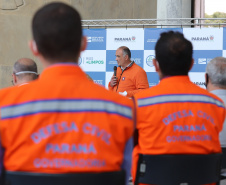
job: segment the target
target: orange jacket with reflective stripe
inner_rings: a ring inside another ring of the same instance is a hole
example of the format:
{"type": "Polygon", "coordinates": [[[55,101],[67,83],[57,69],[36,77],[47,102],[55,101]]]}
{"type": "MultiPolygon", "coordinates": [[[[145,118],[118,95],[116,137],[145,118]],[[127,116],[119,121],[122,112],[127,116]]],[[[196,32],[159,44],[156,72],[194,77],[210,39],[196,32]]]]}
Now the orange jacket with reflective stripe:
{"type": "Polygon", "coordinates": [[[25,86],[8,88],[0,91],[0,105],[1,117],[0,124],[1,144],[5,150],[4,155],[4,166],[6,170],[15,171],[21,171],[53,173],[96,171],[108,171],[119,170],[122,164],[125,145],[128,140],[132,136],[134,128],[133,124],[132,113],[133,104],[131,100],[107,90],[103,87],[99,86],[88,80],[85,74],[78,66],[70,64],[61,64],[52,66],[44,70],[39,79],[25,86]]]}
{"type": "Polygon", "coordinates": [[[147,90],[137,93],[135,97],[137,104],[137,124],[136,128],[138,129],[138,145],[134,148],[133,155],[133,178],[135,175],[135,169],[136,169],[138,153],[147,154],[202,154],[217,153],[221,152],[221,149],[219,141],[219,133],[222,129],[223,124],[225,117],[225,108],[222,100],[216,96],[197,86],[191,82],[187,76],[175,76],[162,79],[158,85],[147,90]]]}
{"type": "Polygon", "coordinates": [[[127,97],[131,97],[136,93],[144,89],[150,88],[149,87],[149,86],[146,72],[138,65],[135,63],[134,62],[132,66],[125,69],[122,74],[122,70],[119,66],[117,69],[117,73],[116,76],[118,80],[118,84],[113,87],[110,86],[110,82],[108,86],[109,90],[116,92],[122,92],[127,91],[127,97]]]}

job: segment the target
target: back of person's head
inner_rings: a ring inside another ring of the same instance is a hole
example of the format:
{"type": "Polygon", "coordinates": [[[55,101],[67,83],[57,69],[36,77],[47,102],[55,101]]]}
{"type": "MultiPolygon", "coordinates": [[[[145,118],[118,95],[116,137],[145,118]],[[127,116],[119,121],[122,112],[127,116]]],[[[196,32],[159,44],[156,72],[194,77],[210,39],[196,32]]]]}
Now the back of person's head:
{"type": "Polygon", "coordinates": [[[212,84],[220,88],[226,88],[226,58],[222,57],[217,57],[208,62],[206,69],[206,72],[208,76],[208,77],[212,84]]]}
{"type": "Polygon", "coordinates": [[[130,60],[131,56],[131,52],[129,48],[125,46],[121,46],[121,47],[118,48],[121,49],[122,49],[123,53],[124,58],[127,54],[130,60]]]}
{"type": "Polygon", "coordinates": [[[37,49],[42,56],[47,59],[51,61],[68,61],[75,62],[79,56],[81,44],[82,37],[82,33],[81,20],[79,13],[72,7],[63,3],[56,2],[48,4],[37,11],[33,18],[32,23],[32,29],[33,37],[37,47],[37,49]]]}
{"type": "Polygon", "coordinates": [[[38,74],[36,62],[29,58],[22,58],[18,60],[17,60],[14,65],[13,70],[13,74],[16,75],[19,80],[21,79],[25,79],[25,77],[28,81],[30,80],[34,80],[38,78],[38,74]]]}
{"type": "Polygon", "coordinates": [[[166,32],[162,33],[159,39],[156,44],[155,49],[156,60],[158,61],[161,72],[165,76],[189,75],[188,74],[192,64],[192,56],[193,50],[192,43],[186,39],[185,39],[183,34],[178,32],[168,31],[170,32],[166,32]]]}

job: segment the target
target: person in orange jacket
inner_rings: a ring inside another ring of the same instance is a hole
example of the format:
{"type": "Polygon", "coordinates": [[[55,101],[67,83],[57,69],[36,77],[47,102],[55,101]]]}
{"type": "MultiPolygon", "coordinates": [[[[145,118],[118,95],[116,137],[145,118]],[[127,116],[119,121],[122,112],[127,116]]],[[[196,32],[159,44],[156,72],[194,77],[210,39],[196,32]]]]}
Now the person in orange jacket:
{"type": "Polygon", "coordinates": [[[149,86],[146,71],[145,73],[144,69],[139,66],[133,61],[131,61],[131,53],[128,47],[124,46],[120,46],[116,51],[116,60],[118,64],[116,76],[113,75],[108,85],[109,90],[112,91],[117,92],[122,95],[129,97],[131,97],[136,93],[142,90],[142,89],[146,89],[150,87],[149,86]]]}
{"type": "Polygon", "coordinates": [[[137,111],[137,123],[136,128],[138,132],[138,137],[137,144],[134,148],[133,153],[133,161],[132,168],[133,180],[135,180],[135,176],[137,165],[138,154],[151,154],[155,155],[162,154],[202,154],[219,153],[221,152],[221,148],[219,140],[219,134],[222,128],[226,113],[223,101],[220,98],[197,86],[189,80],[188,73],[193,64],[192,52],[192,43],[186,39],[184,37],[182,33],[170,31],[162,33],[155,47],[155,54],[156,58],[153,61],[154,66],[160,77],[160,83],[152,88],[138,92],[135,96],[137,111]]]}
{"type": "Polygon", "coordinates": [[[33,39],[30,43],[30,48],[33,53],[40,61],[44,67],[44,70],[38,79],[30,83],[19,88],[15,87],[4,89],[0,91],[0,137],[1,145],[0,154],[3,155],[3,161],[0,161],[6,171],[17,171],[39,173],[64,173],[87,172],[99,172],[118,171],[122,169],[126,170],[128,182],[131,167],[132,139],[134,128],[133,117],[132,113],[134,108],[132,100],[109,91],[89,80],[86,75],[78,65],[78,59],[81,53],[86,47],[86,38],[82,36],[82,32],[81,19],[79,13],[72,7],[64,3],[55,2],[46,5],[37,11],[32,20],[32,27],[33,39]]]}

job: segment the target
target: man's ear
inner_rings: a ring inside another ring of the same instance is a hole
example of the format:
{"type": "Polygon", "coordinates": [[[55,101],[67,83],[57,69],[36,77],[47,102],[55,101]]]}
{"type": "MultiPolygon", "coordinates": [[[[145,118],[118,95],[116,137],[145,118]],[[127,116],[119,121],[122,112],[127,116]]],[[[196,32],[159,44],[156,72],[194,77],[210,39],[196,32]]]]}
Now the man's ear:
{"type": "Polygon", "coordinates": [[[36,43],[34,40],[30,40],[28,44],[30,49],[32,52],[34,56],[38,56],[39,54],[36,43]]]}
{"type": "Polygon", "coordinates": [[[194,60],[193,58],[190,66],[189,71],[191,70],[194,64],[194,60]]]}
{"type": "Polygon", "coordinates": [[[207,73],[205,73],[205,84],[206,88],[207,88],[209,81],[209,77],[207,73]]]}
{"type": "Polygon", "coordinates": [[[81,46],[80,50],[81,52],[85,50],[87,46],[87,37],[85,36],[83,36],[81,42],[81,46]]]}
{"type": "Polygon", "coordinates": [[[17,83],[17,78],[15,74],[13,72],[12,76],[13,80],[13,84],[16,85],[17,83]]]}
{"type": "Polygon", "coordinates": [[[154,58],[153,60],[153,64],[155,68],[155,71],[158,72],[160,71],[159,65],[158,61],[154,58]]]}

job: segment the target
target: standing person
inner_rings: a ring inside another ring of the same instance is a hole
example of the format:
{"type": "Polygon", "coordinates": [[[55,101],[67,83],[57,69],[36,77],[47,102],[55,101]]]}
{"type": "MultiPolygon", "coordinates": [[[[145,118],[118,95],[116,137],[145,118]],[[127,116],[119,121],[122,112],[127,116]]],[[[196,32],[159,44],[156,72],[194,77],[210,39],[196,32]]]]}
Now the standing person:
{"type": "Polygon", "coordinates": [[[118,92],[118,93],[128,97],[132,97],[135,93],[139,92],[140,90],[149,88],[149,86],[146,72],[139,66],[133,61],[131,61],[131,53],[128,47],[122,46],[116,50],[116,60],[118,64],[116,77],[113,75],[109,83],[108,87],[110,91],[118,92]]]}
{"type": "Polygon", "coordinates": [[[221,152],[221,148],[219,140],[219,133],[222,129],[226,111],[223,103],[221,99],[205,90],[197,86],[190,81],[188,75],[189,70],[192,68],[193,62],[192,53],[193,51],[191,42],[184,38],[183,34],[171,31],[169,32],[162,33],[155,47],[155,53],[156,59],[152,60],[160,79],[160,83],[153,87],[135,94],[135,98],[137,105],[137,123],[136,127],[138,131],[138,143],[135,147],[133,153],[133,179],[135,179],[135,175],[137,164],[138,154],[152,154],[156,155],[161,154],[202,154],[219,153],[221,152]]]}
{"type": "Polygon", "coordinates": [[[32,22],[32,29],[33,39],[30,43],[30,48],[33,53],[40,61],[45,68],[38,80],[19,88],[9,88],[0,91],[0,112],[1,114],[0,125],[1,148],[0,153],[4,153],[4,157],[3,164],[6,171],[18,171],[38,173],[63,173],[86,172],[98,172],[117,171],[121,169],[125,169],[127,173],[127,180],[129,175],[131,163],[132,142],[131,138],[134,130],[132,114],[133,104],[131,100],[112,92],[90,81],[78,65],[78,60],[81,51],[85,50],[86,46],[86,38],[82,36],[82,32],[81,19],[79,13],[72,7],[63,3],[55,2],[44,6],[35,13],[32,22]]]}
{"type": "Polygon", "coordinates": [[[22,58],[18,60],[17,60],[14,65],[13,68],[13,75],[12,73],[13,80],[13,84],[17,86],[21,86],[27,84],[32,81],[37,79],[38,77],[37,65],[36,64],[32,59],[28,58],[22,58]]]}
{"type": "MultiPolygon", "coordinates": [[[[214,94],[223,100],[225,105],[226,105],[226,58],[222,57],[217,57],[213,59],[207,64],[207,65],[205,77],[206,81],[207,90],[212,93],[214,94]]],[[[226,118],[225,120],[223,129],[220,133],[220,139],[221,147],[226,148],[226,118]]]]}

